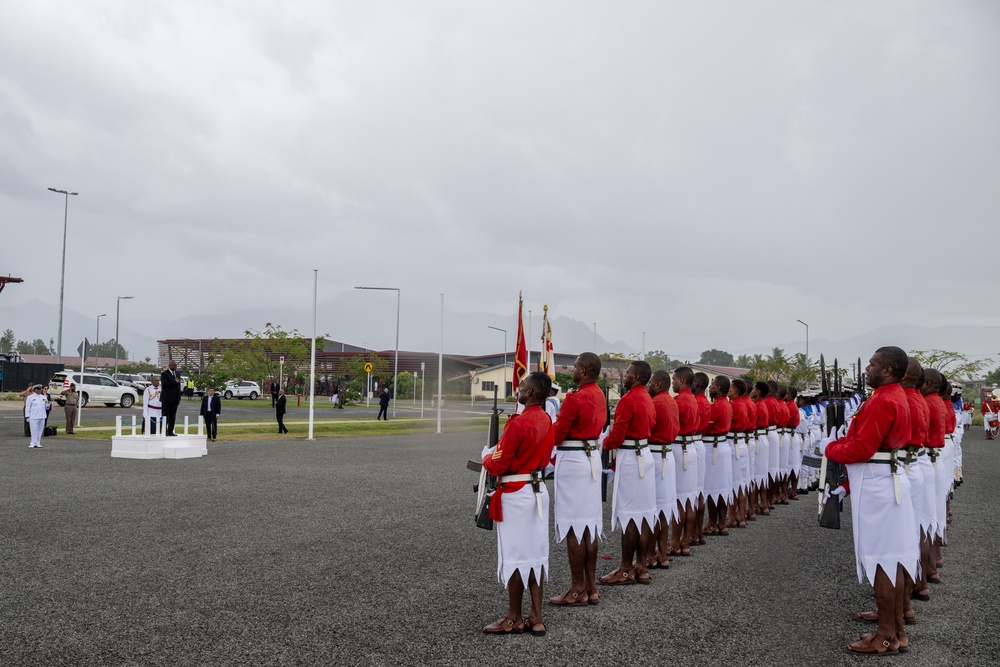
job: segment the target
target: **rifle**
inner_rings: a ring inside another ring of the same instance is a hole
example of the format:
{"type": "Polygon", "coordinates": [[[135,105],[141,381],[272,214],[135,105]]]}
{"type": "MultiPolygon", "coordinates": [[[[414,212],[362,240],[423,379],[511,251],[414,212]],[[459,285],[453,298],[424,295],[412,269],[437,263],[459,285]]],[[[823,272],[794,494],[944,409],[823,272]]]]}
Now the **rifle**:
{"type": "MultiPolygon", "coordinates": [[[[823,501],[827,494],[840,486],[844,471],[843,466],[830,460],[824,455],[821,465],[821,481],[823,493],[819,493],[819,523],[822,528],[841,529],[840,513],[842,509],[840,501],[830,497],[833,502],[823,501]]],[[[822,392],[828,396],[828,404],[826,414],[826,425],[827,435],[832,428],[835,434],[844,423],[844,403],[841,395],[842,389],[837,360],[834,361],[832,384],[832,394],[830,383],[825,370],[825,362],[821,354],[821,372],[822,392]]]]}
{"type": "MultiPolygon", "coordinates": [[[[482,461],[469,460],[467,466],[470,470],[480,473],[479,483],[473,486],[473,490],[477,495],[475,513],[476,526],[488,530],[493,530],[493,521],[489,514],[489,504],[492,493],[496,490],[498,483],[497,477],[490,475],[482,465],[482,461]]],[[[499,417],[503,410],[498,408],[498,387],[494,387],[493,407],[490,419],[487,441],[487,448],[495,447],[499,439],[499,417]]]]}
{"type": "MultiPolygon", "coordinates": [[[[601,455],[601,465],[602,469],[601,484],[601,490],[602,502],[606,502],[608,493],[608,475],[607,471],[611,468],[611,451],[602,448],[601,455]]],[[[606,416],[605,429],[612,424],[612,416],[609,395],[609,390],[606,380],[605,383],[604,392],[606,400],[606,416]]]]}

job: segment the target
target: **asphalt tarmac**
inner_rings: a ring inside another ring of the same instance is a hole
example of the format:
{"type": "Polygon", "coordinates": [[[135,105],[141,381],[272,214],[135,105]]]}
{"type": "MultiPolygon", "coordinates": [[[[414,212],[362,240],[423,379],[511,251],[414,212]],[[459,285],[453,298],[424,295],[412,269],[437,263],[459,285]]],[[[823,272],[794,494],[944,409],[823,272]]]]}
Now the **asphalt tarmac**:
{"type": "MultiPolygon", "coordinates": [[[[282,440],[210,443],[207,458],[145,461],[110,458],[109,440],[45,438],[43,449],[32,449],[6,421],[0,433],[0,665],[422,665],[426,664],[597,665],[857,665],[867,660],[844,654],[844,646],[870,628],[853,620],[854,612],[872,607],[870,586],[857,583],[848,510],[841,532],[817,527],[814,493],[725,537],[715,537],[666,571],[654,571],[652,585],[601,589],[601,605],[579,609],[544,609],[548,636],[484,637],[480,628],[504,614],[507,594],[496,580],[496,535],[473,527],[473,475],[464,462],[477,455],[486,438],[475,433],[307,440],[295,433],[282,440]]],[[[907,655],[881,659],[909,665],[992,665],[1000,661],[994,623],[1000,604],[995,593],[997,539],[989,513],[995,504],[989,492],[1000,468],[997,446],[972,429],[965,440],[966,482],[957,492],[941,584],[934,586],[930,603],[914,602],[918,616],[907,655]]],[[[561,592],[569,582],[564,545],[552,545],[547,596],[561,592]]],[[[620,554],[616,533],[602,544],[599,574],[613,570],[620,554]]]]}

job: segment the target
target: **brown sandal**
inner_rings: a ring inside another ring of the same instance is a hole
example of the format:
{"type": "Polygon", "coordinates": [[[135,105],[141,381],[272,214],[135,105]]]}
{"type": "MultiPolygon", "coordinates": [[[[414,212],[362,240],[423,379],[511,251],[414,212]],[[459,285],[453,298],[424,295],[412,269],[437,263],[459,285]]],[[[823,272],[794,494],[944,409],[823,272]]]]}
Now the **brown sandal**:
{"type": "Polygon", "coordinates": [[[484,627],[483,632],[487,634],[519,634],[524,632],[524,625],[523,620],[520,624],[515,625],[514,620],[504,617],[497,621],[484,627]]]}

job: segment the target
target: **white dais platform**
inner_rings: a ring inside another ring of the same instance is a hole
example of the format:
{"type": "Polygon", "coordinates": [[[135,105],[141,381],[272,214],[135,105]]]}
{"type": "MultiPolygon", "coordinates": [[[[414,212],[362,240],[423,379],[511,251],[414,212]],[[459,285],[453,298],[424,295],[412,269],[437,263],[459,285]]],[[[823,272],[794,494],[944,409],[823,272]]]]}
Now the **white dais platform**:
{"type": "Polygon", "coordinates": [[[178,433],[173,437],[163,436],[164,423],[162,419],[158,422],[157,435],[149,435],[151,428],[148,420],[146,426],[146,434],[139,433],[134,417],[131,426],[131,434],[124,434],[120,415],[116,420],[116,433],[112,440],[111,456],[118,458],[147,459],[176,459],[197,458],[207,455],[207,436],[205,432],[203,419],[199,416],[196,433],[190,430],[188,418],[185,419],[182,433],[178,433]]]}

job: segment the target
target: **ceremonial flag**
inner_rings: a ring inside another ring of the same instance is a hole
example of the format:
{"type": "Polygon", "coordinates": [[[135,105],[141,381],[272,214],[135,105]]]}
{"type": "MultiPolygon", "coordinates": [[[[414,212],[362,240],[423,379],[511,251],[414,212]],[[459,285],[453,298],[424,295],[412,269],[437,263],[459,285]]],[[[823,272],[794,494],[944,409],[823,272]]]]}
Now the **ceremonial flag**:
{"type": "Polygon", "coordinates": [[[523,323],[523,293],[519,293],[519,300],[518,321],[514,367],[512,386],[512,390],[516,394],[520,383],[528,373],[528,353],[527,349],[523,323]]]}
{"type": "Polygon", "coordinates": [[[554,353],[552,339],[552,329],[547,317],[547,312],[548,308],[546,304],[543,308],[541,363],[541,370],[547,374],[553,381],[555,380],[554,359],[554,353]]]}

